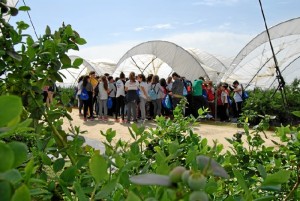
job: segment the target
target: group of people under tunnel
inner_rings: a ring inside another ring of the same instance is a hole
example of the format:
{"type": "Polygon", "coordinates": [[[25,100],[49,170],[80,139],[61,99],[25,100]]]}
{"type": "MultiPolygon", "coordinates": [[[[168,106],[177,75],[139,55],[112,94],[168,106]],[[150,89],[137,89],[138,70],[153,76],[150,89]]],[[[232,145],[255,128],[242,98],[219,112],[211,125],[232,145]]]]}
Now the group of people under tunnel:
{"type": "Polygon", "coordinates": [[[185,116],[193,115],[194,117],[198,117],[198,111],[201,107],[204,111],[207,108],[205,116],[206,119],[218,120],[224,122],[228,122],[241,116],[243,99],[242,97],[243,89],[239,82],[235,81],[230,85],[227,83],[221,83],[214,85],[212,81],[206,80],[201,76],[197,79],[191,81],[179,75],[175,72],[170,76],[166,78],[161,78],[157,75],[150,74],[146,77],[142,74],[136,74],[132,71],[127,78],[122,71],[118,77],[113,77],[108,74],[98,75],[92,70],[88,75],[81,76],[78,80],[78,84],[75,93],[78,100],[79,115],[86,121],[92,121],[96,119],[106,122],[109,118],[113,118],[115,122],[127,123],[134,122],[143,122],[155,119],[155,117],[161,115],[171,118],[173,117],[173,110],[184,96],[188,103],[183,111],[185,116]],[[84,92],[88,95],[83,97],[84,92]]]}

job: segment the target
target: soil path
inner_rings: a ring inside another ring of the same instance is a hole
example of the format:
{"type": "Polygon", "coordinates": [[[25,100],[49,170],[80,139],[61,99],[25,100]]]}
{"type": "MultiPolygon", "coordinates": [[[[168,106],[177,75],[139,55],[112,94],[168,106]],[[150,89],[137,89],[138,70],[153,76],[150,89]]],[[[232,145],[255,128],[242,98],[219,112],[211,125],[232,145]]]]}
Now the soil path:
{"type": "MultiPolygon", "coordinates": [[[[125,124],[114,122],[114,119],[110,118],[107,123],[96,119],[93,121],[88,121],[84,122],[82,118],[79,117],[78,113],[78,109],[72,109],[71,115],[73,119],[72,124],[74,126],[80,126],[80,131],[87,131],[82,135],[87,139],[87,143],[96,148],[102,147],[100,142],[106,140],[100,133],[101,129],[104,133],[107,129],[111,128],[116,131],[117,134],[115,138],[118,139],[122,139],[126,141],[132,141],[128,128],[129,124],[125,124]]],[[[207,138],[209,145],[213,145],[213,141],[216,140],[224,145],[224,147],[228,149],[232,145],[224,138],[233,138],[233,134],[244,131],[243,128],[237,128],[236,124],[228,123],[222,123],[207,121],[209,122],[200,122],[199,126],[194,126],[194,132],[198,134],[203,138],[207,138]]],[[[275,133],[271,131],[267,131],[266,133],[268,140],[263,137],[266,142],[266,146],[275,146],[271,140],[271,139],[275,140],[279,142],[278,138],[275,137],[275,133]]],[[[155,122],[151,121],[145,123],[145,128],[155,127],[155,122]]],[[[63,127],[66,131],[70,127],[70,123],[68,121],[64,121],[63,127]]],[[[243,140],[245,141],[245,136],[243,136],[243,140]]]]}

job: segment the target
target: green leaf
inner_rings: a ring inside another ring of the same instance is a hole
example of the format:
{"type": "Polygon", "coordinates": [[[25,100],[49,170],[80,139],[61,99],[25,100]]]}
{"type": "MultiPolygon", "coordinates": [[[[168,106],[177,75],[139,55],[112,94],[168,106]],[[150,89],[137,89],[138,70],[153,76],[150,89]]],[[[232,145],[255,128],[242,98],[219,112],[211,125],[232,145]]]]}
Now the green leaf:
{"type": "Polygon", "coordinates": [[[65,162],[64,158],[60,158],[56,160],[53,164],[53,168],[54,172],[58,172],[58,171],[62,170],[65,164],[65,162]]]}
{"type": "Polygon", "coordinates": [[[20,6],[19,9],[21,11],[30,11],[31,10],[30,7],[26,6],[20,6]]]}
{"type": "Polygon", "coordinates": [[[288,181],[290,177],[291,172],[287,170],[281,170],[276,173],[269,175],[267,175],[267,176],[263,183],[262,182],[262,186],[266,186],[282,184],[288,182],[288,181]]]}
{"type": "Polygon", "coordinates": [[[98,183],[106,179],[107,179],[108,175],[107,168],[108,167],[107,162],[104,158],[103,156],[99,155],[99,153],[95,153],[95,155],[90,159],[89,166],[91,173],[95,180],[97,184],[98,183]]]}
{"type": "Polygon", "coordinates": [[[30,191],[29,190],[27,186],[23,184],[23,185],[18,188],[15,192],[11,200],[14,201],[31,201],[30,191]]]}
{"type": "Polygon", "coordinates": [[[7,125],[8,123],[19,116],[22,112],[22,102],[20,98],[16,96],[0,96],[0,127],[7,125]]]}
{"type": "Polygon", "coordinates": [[[61,97],[61,102],[62,100],[63,105],[68,105],[70,103],[70,99],[68,95],[69,94],[63,93],[61,97]]]}
{"type": "Polygon", "coordinates": [[[87,43],[85,39],[81,38],[76,38],[75,41],[77,44],[82,45],[83,45],[87,43]]]}
{"type": "Polygon", "coordinates": [[[114,130],[111,129],[113,128],[109,128],[106,133],[106,139],[110,144],[112,141],[112,140],[116,135],[116,131],[114,130]]]}
{"type": "Polygon", "coordinates": [[[52,163],[51,159],[48,157],[48,155],[42,152],[40,152],[40,156],[42,160],[42,162],[46,165],[51,165],[52,163]]]}
{"type": "Polygon", "coordinates": [[[135,194],[131,191],[128,193],[128,196],[125,201],[141,201],[141,199],[135,194]]]}
{"type": "Polygon", "coordinates": [[[73,33],[73,31],[71,25],[67,25],[64,31],[64,32],[67,36],[71,36],[73,33]]]}
{"type": "Polygon", "coordinates": [[[60,176],[61,179],[67,183],[69,183],[69,184],[75,181],[77,172],[77,168],[75,166],[71,166],[71,167],[66,168],[62,173],[60,176]]]}
{"type": "Polygon", "coordinates": [[[0,141],[0,157],[1,161],[0,166],[0,172],[4,172],[12,168],[12,167],[14,163],[14,153],[12,149],[6,144],[0,141]]]}
{"type": "Polygon", "coordinates": [[[274,196],[264,196],[266,197],[262,197],[254,200],[255,201],[269,201],[276,200],[276,197],[274,196]]]}
{"type": "Polygon", "coordinates": [[[169,176],[156,174],[141,174],[143,175],[132,176],[130,179],[131,182],[135,184],[144,185],[154,185],[165,186],[170,187],[172,185],[172,181],[171,183],[169,176]]]}
{"type": "Polygon", "coordinates": [[[136,155],[138,155],[140,152],[138,143],[134,142],[133,142],[130,147],[132,153],[136,155]]]}
{"type": "Polygon", "coordinates": [[[235,169],[233,169],[233,172],[238,182],[240,187],[244,190],[246,195],[247,195],[247,197],[251,195],[250,191],[246,183],[246,180],[245,182],[243,175],[240,173],[241,172],[235,169]]]}
{"type": "Polygon", "coordinates": [[[28,182],[34,170],[34,161],[32,158],[27,164],[25,168],[25,173],[24,178],[25,182],[28,182]]]}
{"type": "Polygon", "coordinates": [[[18,61],[22,61],[22,56],[17,53],[14,51],[7,50],[6,53],[11,57],[18,61]]]}
{"type": "Polygon", "coordinates": [[[230,178],[228,174],[222,166],[213,159],[206,156],[200,156],[202,155],[198,156],[197,157],[197,163],[200,170],[204,170],[206,169],[212,172],[214,176],[217,176],[222,177],[227,179],[230,178]]]}
{"type": "Polygon", "coordinates": [[[115,157],[115,162],[118,168],[122,168],[125,164],[124,159],[121,157],[123,156],[117,155],[115,157]]]}
{"type": "Polygon", "coordinates": [[[102,188],[101,191],[98,192],[95,196],[96,199],[99,200],[103,200],[103,199],[108,197],[115,189],[117,184],[117,180],[116,179],[111,181],[102,188]]]}
{"type": "Polygon", "coordinates": [[[51,30],[49,26],[47,24],[45,32],[46,35],[51,35],[51,30]]]}
{"type": "Polygon", "coordinates": [[[298,117],[300,117],[300,111],[293,111],[292,114],[298,117]]]}
{"type": "Polygon", "coordinates": [[[83,59],[81,58],[76,58],[73,63],[73,66],[78,67],[83,63],[83,59]]]}
{"type": "Polygon", "coordinates": [[[1,181],[0,179],[0,189],[1,201],[9,201],[11,200],[12,192],[13,194],[12,189],[12,188],[11,184],[7,181],[3,180],[5,181],[1,181]]]}
{"type": "Polygon", "coordinates": [[[78,182],[75,182],[74,185],[75,190],[78,200],[79,201],[88,201],[89,199],[88,200],[87,195],[86,197],[82,188],[78,182]]]}
{"type": "Polygon", "coordinates": [[[258,170],[263,179],[265,179],[267,176],[266,169],[265,171],[264,165],[263,167],[260,163],[258,166],[258,170]]]}
{"type": "MultiPolygon", "coordinates": [[[[6,180],[13,184],[16,184],[18,182],[22,179],[22,177],[19,171],[15,169],[12,169],[10,170],[0,174],[0,180],[6,180]]],[[[1,192],[0,194],[1,196],[1,192]]]]}
{"type": "Polygon", "coordinates": [[[26,144],[19,142],[15,141],[8,144],[8,145],[14,153],[14,162],[13,167],[17,167],[21,165],[26,159],[27,161],[28,146],[27,148],[26,144]]]}
{"type": "Polygon", "coordinates": [[[18,13],[18,9],[14,7],[10,7],[10,12],[11,16],[16,16],[18,13]]]}
{"type": "Polygon", "coordinates": [[[70,57],[65,54],[64,54],[60,57],[61,63],[62,61],[63,66],[67,66],[70,67],[71,65],[71,59],[69,58],[70,57]]]}

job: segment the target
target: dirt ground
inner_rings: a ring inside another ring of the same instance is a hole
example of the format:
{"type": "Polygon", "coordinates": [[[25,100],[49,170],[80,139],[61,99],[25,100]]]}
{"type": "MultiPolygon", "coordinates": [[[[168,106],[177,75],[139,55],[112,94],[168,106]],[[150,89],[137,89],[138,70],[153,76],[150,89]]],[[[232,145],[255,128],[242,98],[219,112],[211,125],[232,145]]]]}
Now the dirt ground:
{"type": "MultiPolygon", "coordinates": [[[[80,126],[80,131],[87,131],[83,135],[88,142],[87,143],[96,148],[102,147],[101,145],[105,138],[100,134],[101,129],[104,133],[107,129],[111,128],[116,131],[117,135],[116,136],[117,139],[122,139],[126,141],[133,141],[129,133],[128,126],[129,128],[130,124],[125,124],[114,122],[114,118],[110,118],[106,123],[97,119],[93,121],[88,121],[84,122],[82,118],[78,115],[78,109],[73,109],[71,114],[73,121],[69,122],[65,119],[63,127],[66,131],[70,127],[70,123],[74,126],[80,126]]],[[[226,149],[230,148],[230,143],[224,138],[233,138],[233,134],[244,131],[243,128],[237,128],[236,124],[230,123],[224,123],[208,121],[206,122],[200,122],[199,125],[194,127],[194,132],[198,134],[203,138],[207,138],[209,145],[213,145],[213,140],[217,140],[218,142],[223,144],[226,149]]],[[[269,139],[264,139],[267,146],[275,146],[270,139],[272,139],[279,142],[278,138],[274,135],[275,133],[271,131],[267,131],[266,134],[269,139]]],[[[155,127],[155,121],[149,121],[145,123],[145,128],[155,127]]],[[[245,141],[245,136],[243,136],[243,140],[245,141]]],[[[142,125],[139,122],[138,125],[142,125]]]]}

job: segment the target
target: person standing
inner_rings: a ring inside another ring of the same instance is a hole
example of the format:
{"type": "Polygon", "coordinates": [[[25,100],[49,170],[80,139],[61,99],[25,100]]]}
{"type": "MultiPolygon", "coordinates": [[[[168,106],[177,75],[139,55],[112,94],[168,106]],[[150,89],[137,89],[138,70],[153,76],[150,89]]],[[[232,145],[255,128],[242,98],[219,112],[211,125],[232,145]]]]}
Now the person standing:
{"type": "Polygon", "coordinates": [[[125,75],[122,71],[120,74],[119,80],[116,83],[116,105],[115,120],[116,122],[120,121],[118,119],[118,115],[120,115],[122,119],[123,123],[124,122],[124,118],[125,102],[125,75]]]}
{"type": "Polygon", "coordinates": [[[172,77],[174,81],[172,84],[171,92],[169,93],[172,97],[172,102],[173,108],[174,110],[179,103],[181,99],[182,97],[183,99],[183,92],[184,84],[180,79],[180,77],[175,71],[172,75],[172,77]]]}
{"type": "Polygon", "coordinates": [[[228,105],[228,99],[229,93],[228,95],[227,89],[228,85],[226,84],[222,84],[221,87],[221,98],[222,104],[220,108],[220,121],[227,122],[225,121],[229,121],[229,117],[227,113],[228,105]]]}
{"type": "Polygon", "coordinates": [[[202,77],[197,78],[199,79],[194,80],[193,84],[193,94],[192,92],[193,98],[193,115],[195,118],[199,116],[198,111],[200,108],[203,108],[205,100],[204,101],[203,92],[202,86],[204,82],[204,78],[202,77]]]}
{"type": "Polygon", "coordinates": [[[140,89],[140,95],[139,93],[140,103],[139,103],[141,114],[141,120],[144,121],[146,120],[146,102],[150,99],[148,93],[148,84],[146,83],[146,79],[144,75],[139,73],[138,78],[140,89]]]}
{"type": "Polygon", "coordinates": [[[106,76],[101,76],[98,88],[99,87],[98,101],[99,107],[99,115],[98,119],[101,120],[107,121],[107,114],[108,110],[107,106],[108,92],[108,82],[106,76]]]}
{"type": "Polygon", "coordinates": [[[79,116],[82,116],[83,115],[82,110],[83,106],[83,102],[80,98],[80,96],[82,89],[82,85],[84,76],[80,76],[78,80],[77,91],[76,95],[78,100],[78,106],[79,112],[79,116]]]}
{"type": "Polygon", "coordinates": [[[137,91],[139,87],[139,85],[138,81],[136,81],[134,72],[131,72],[129,75],[129,79],[125,84],[125,91],[127,92],[126,96],[127,110],[127,123],[130,123],[131,119],[131,114],[133,117],[133,121],[136,122],[137,122],[137,103],[139,100],[138,94],[137,91]]]}
{"type": "MultiPolygon", "coordinates": [[[[90,79],[90,82],[92,86],[93,90],[92,89],[93,94],[92,95],[92,102],[93,112],[95,107],[95,111],[97,112],[98,110],[97,97],[98,95],[96,94],[95,96],[95,88],[97,87],[98,83],[98,79],[99,77],[97,78],[95,71],[90,71],[89,75],[90,79]]],[[[92,115],[94,115],[92,111],[92,113],[90,112],[91,113],[90,116],[94,118],[94,116],[92,115]]]]}
{"type": "Polygon", "coordinates": [[[153,113],[154,113],[153,117],[156,118],[156,116],[160,116],[161,114],[161,110],[162,102],[161,104],[163,94],[163,90],[159,82],[159,77],[158,75],[154,75],[152,79],[152,82],[150,88],[154,90],[154,92],[156,95],[155,99],[153,99],[151,100],[153,105],[153,113]]]}
{"type": "Polygon", "coordinates": [[[115,112],[116,108],[116,88],[113,77],[112,76],[108,76],[108,96],[112,99],[112,103],[113,103],[111,108],[108,109],[108,114],[109,116],[113,116],[113,115],[116,111],[115,112]]]}
{"type": "Polygon", "coordinates": [[[240,117],[242,110],[242,105],[243,101],[242,96],[242,89],[237,80],[236,79],[233,83],[233,90],[234,94],[233,96],[235,104],[235,112],[234,117],[236,118],[240,117]]]}
{"type": "Polygon", "coordinates": [[[93,120],[93,115],[92,117],[93,111],[93,88],[90,82],[90,78],[89,76],[85,76],[83,79],[83,81],[81,89],[85,88],[88,94],[89,98],[87,100],[83,100],[84,114],[84,121],[87,121],[87,117],[88,109],[90,110],[90,115],[89,117],[92,122],[93,120]]]}

